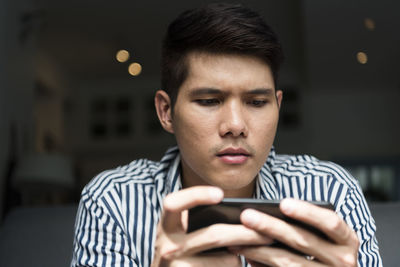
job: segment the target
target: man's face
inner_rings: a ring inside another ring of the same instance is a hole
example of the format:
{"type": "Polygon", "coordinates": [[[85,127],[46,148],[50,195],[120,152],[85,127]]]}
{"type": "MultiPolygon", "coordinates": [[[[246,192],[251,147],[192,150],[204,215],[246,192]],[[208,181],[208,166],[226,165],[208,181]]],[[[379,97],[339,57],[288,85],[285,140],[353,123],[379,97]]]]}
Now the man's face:
{"type": "Polygon", "coordinates": [[[248,56],[225,54],[220,55],[203,53],[193,53],[188,56],[189,75],[180,88],[171,119],[172,131],[175,135],[181,153],[183,181],[183,187],[204,184],[218,186],[224,190],[226,196],[237,197],[250,197],[253,191],[255,179],[260,169],[265,162],[273,143],[278,122],[279,108],[282,95],[281,91],[275,92],[273,77],[269,66],[257,58],[248,56]]]}

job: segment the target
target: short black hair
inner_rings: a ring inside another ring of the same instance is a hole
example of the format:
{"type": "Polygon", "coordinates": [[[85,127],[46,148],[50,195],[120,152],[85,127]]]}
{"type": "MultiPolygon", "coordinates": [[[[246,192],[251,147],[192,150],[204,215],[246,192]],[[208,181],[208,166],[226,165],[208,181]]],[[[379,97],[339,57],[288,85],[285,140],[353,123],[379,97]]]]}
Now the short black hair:
{"type": "Polygon", "coordinates": [[[161,74],[162,89],[167,92],[171,99],[172,107],[173,107],[177,97],[179,88],[186,79],[189,71],[187,61],[187,55],[192,52],[201,52],[223,54],[237,54],[254,56],[260,59],[268,65],[271,69],[275,84],[277,81],[278,71],[283,59],[283,54],[281,46],[276,35],[259,14],[239,4],[215,3],[203,7],[186,11],[179,15],[169,26],[163,41],[162,48],[161,74]]]}

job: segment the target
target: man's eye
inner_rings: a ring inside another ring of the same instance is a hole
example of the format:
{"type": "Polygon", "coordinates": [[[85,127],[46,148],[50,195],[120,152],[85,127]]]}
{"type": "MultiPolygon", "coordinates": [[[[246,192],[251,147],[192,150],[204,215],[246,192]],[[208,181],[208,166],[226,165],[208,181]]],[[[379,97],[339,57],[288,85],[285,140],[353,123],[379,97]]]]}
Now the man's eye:
{"type": "Polygon", "coordinates": [[[210,106],[219,104],[221,102],[217,99],[198,99],[194,101],[201,105],[206,106],[210,106]]]}
{"type": "Polygon", "coordinates": [[[255,107],[261,107],[265,105],[266,103],[267,105],[267,101],[265,100],[253,100],[249,101],[249,104],[255,107]]]}

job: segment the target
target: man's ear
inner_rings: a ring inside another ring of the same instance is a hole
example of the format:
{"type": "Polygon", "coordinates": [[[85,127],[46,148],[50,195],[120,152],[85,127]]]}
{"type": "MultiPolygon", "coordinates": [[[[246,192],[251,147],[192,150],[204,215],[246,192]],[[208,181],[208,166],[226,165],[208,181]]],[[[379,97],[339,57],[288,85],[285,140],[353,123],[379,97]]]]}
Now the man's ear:
{"type": "Polygon", "coordinates": [[[278,106],[279,110],[280,109],[282,101],[283,95],[283,94],[282,90],[277,90],[276,93],[276,98],[278,106]]]}
{"type": "Polygon", "coordinates": [[[172,111],[171,100],[169,96],[166,92],[162,90],[158,90],[155,95],[155,106],[157,114],[157,115],[162,126],[166,131],[170,133],[174,133],[172,122],[172,111]]]}

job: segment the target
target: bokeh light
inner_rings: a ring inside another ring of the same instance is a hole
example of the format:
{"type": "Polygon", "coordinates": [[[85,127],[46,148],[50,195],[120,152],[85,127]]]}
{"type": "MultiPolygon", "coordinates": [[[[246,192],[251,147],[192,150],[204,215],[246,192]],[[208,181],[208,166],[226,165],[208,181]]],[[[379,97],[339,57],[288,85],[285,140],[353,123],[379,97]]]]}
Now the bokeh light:
{"type": "Polygon", "coordinates": [[[129,73],[133,76],[137,76],[141,73],[142,69],[142,66],[138,63],[135,62],[135,63],[130,64],[128,69],[129,73]]]}
{"type": "Polygon", "coordinates": [[[366,64],[368,60],[368,57],[366,53],[362,52],[358,52],[357,55],[357,59],[360,64],[366,64]]]}
{"type": "Polygon", "coordinates": [[[369,18],[365,18],[364,20],[364,24],[367,29],[371,31],[373,31],[375,28],[375,21],[373,19],[369,18]]]}
{"type": "Polygon", "coordinates": [[[125,62],[129,59],[130,55],[128,51],[126,50],[119,50],[116,55],[117,62],[118,61],[122,63],[125,62]]]}

